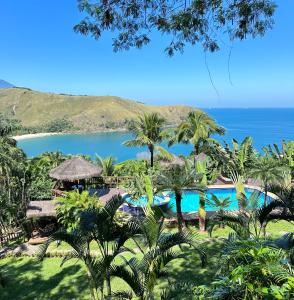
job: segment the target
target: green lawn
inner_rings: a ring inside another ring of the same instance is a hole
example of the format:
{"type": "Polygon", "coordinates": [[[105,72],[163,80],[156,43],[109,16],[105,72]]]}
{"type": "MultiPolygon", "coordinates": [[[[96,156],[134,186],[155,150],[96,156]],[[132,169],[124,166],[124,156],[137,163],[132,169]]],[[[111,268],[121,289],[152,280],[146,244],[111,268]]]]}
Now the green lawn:
{"type": "MultiPolygon", "coordinates": [[[[64,299],[90,299],[86,275],[84,267],[78,262],[74,260],[68,262],[60,268],[61,258],[45,258],[43,262],[39,262],[36,258],[25,258],[6,258],[0,260],[0,270],[8,280],[7,285],[4,289],[0,289],[0,299],[14,300],[15,299],[51,299],[61,300],[64,299]]],[[[185,259],[180,259],[169,264],[167,267],[170,273],[170,278],[176,282],[183,280],[195,284],[204,284],[211,281],[218,267],[219,255],[222,245],[222,241],[217,239],[207,239],[207,234],[201,234],[203,244],[206,249],[208,257],[208,264],[206,268],[201,268],[198,256],[191,250],[186,250],[187,255],[185,259]]],[[[286,232],[294,231],[294,226],[286,222],[271,223],[268,227],[268,232],[274,237],[280,236],[286,232]]],[[[228,233],[228,229],[217,229],[214,233],[213,237],[226,237],[228,233]]],[[[126,287],[124,283],[120,280],[113,280],[113,289],[118,290],[126,287]]],[[[164,280],[161,280],[156,288],[158,294],[164,287],[168,287],[168,283],[164,280]]],[[[62,245],[61,249],[67,249],[66,245],[62,245]]]]}

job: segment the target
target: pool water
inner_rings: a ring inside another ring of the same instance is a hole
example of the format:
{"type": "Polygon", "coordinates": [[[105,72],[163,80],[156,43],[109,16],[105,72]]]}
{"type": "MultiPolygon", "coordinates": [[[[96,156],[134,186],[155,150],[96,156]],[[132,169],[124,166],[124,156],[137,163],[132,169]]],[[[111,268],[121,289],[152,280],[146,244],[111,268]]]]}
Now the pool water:
{"type": "MultiPolygon", "coordinates": [[[[211,199],[213,194],[219,198],[223,199],[229,197],[231,202],[229,206],[226,210],[238,210],[238,201],[236,196],[236,192],[235,188],[221,188],[223,189],[218,188],[212,189],[211,187],[206,193],[206,199],[211,199]]],[[[182,212],[194,212],[199,210],[199,204],[200,196],[197,192],[189,190],[185,190],[182,195],[182,212]]],[[[169,208],[174,212],[176,212],[176,205],[175,198],[174,194],[171,194],[171,199],[169,203],[169,208]]],[[[209,205],[206,200],[205,207],[206,211],[215,211],[219,208],[209,205]]],[[[260,191],[258,199],[259,205],[262,206],[264,202],[264,194],[260,191]]],[[[246,188],[244,193],[248,199],[255,190],[246,188]]],[[[267,201],[269,201],[272,199],[268,196],[267,201]]]]}
{"type": "MultiPolygon", "coordinates": [[[[145,196],[142,196],[138,199],[133,199],[129,196],[128,195],[125,199],[126,201],[127,202],[132,205],[137,206],[146,206],[146,205],[148,201],[147,196],[143,195],[145,196]]],[[[153,205],[161,205],[164,200],[164,196],[159,196],[155,195],[153,198],[153,205]]]]}
{"type": "MultiPolygon", "coordinates": [[[[238,201],[236,196],[236,192],[235,188],[211,188],[206,191],[206,199],[211,199],[213,194],[219,198],[223,199],[229,197],[231,202],[229,206],[226,210],[238,210],[238,201]]],[[[193,212],[198,211],[199,205],[200,195],[196,191],[190,190],[185,190],[182,194],[182,212],[193,212]]],[[[126,200],[127,202],[138,206],[145,206],[147,202],[147,196],[143,196],[136,201],[127,196],[126,200]]],[[[176,208],[175,195],[171,191],[166,193],[170,198],[168,205],[168,207],[171,211],[176,212],[176,208]]],[[[158,205],[164,201],[164,196],[154,196],[154,205],[158,205]]],[[[219,208],[212,206],[206,201],[205,207],[206,211],[215,211],[219,208]]],[[[245,192],[246,197],[248,198],[257,190],[247,188],[246,187],[245,192]]],[[[259,194],[258,201],[260,206],[262,206],[264,202],[264,195],[261,191],[259,194]]],[[[271,201],[271,197],[267,197],[267,201],[271,201]]]]}

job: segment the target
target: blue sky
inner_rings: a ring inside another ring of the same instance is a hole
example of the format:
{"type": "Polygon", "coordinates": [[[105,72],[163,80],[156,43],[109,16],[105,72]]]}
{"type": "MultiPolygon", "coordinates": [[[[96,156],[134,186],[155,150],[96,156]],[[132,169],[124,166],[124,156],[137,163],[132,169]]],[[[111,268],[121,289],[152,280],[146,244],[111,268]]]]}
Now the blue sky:
{"type": "Polygon", "coordinates": [[[205,64],[204,55],[200,47],[186,48],[184,54],[178,54],[170,58],[162,51],[167,44],[160,34],[154,34],[152,43],[142,50],[133,50],[125,52],[113,53],[111,45],[111,34],[106,35],[99,41],[73,33],[72,28],[82,17],[77,9],[75,0],[52,0],[48,1],[28,0],[24,1],[14,0],[2,1],[0,11],[0,78],[19,86],[29,87],[36,90],[50,92],[97,95],[115,95],[152,104],[187,104],[199,107],[294,107],[294,0],[277,0],[278,6],[275,28],[262,38],[234,43],[230,66],[233,85],[229,81],[227,66],[229,51],[229,46],[224,46],[222,51],[207,56],[207,62],[219,94],[212,87],[205,64]]]}

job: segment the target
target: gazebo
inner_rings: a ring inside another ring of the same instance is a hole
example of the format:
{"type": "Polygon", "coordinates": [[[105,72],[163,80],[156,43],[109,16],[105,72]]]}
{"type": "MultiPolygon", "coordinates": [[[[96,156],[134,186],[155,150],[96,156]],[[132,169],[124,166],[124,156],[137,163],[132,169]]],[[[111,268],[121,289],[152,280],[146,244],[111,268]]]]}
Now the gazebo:
{"type": "Polygon", "coordinates": [[[51,177],[60,181],[76,181],[78,180],[91,178],[100,176],[102,172],[102,168],[99,167],[81,157],[74,157],[72,158],[67,160],[62,163],[57,167],[54,169],[49,173],[50,177],[51,177]]]}
{"type": "Polygon", "coordinates": [[[70,190],[73,185],[77,184],[78,187],[86,184],[86,180],[92,178],[96,177],[100,177],[103,169],[97,166],[92,163],[81,157],[74,157],[67,160],[62,163],[57,167],[50,172],[49,175],[51,178],[56,179],[58,184],[62,183],[64,190],[70,190]]]}

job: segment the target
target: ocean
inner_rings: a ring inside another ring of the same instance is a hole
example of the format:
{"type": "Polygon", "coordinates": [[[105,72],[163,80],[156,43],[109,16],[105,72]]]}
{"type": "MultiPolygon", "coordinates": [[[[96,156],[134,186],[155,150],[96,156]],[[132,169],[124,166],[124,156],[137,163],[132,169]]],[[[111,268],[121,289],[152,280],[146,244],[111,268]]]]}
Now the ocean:
{"type": "MultiPolygon", "coordinates": [[[[219,137],[219,136],[214,137],[221,142],[225,141],[229,143],[233,138],[239,141],[243,140],[247,136],[253,136],[254,147],[258,150],[262,152],[262,147],[274,143],[281,144],[281,140],[294,140],[294,108],[285,108],[235,109],[203,109],[210,115],[221,125],[226,128],[226,135],[219,137]]],[[[132,138],[132,134],[125,132],[112,132],[110,133],[94,133],[58,135],[22,140],[18,141],[18,146],[24,150],[28,157],[33,157],[47,151],[60,151],[66,154],[84,154],[89,155],[94,158],[96,154],[105,157],[111,155],[115,157],[117,162],[140,157],[146,156],[147,148],[132,148],[124,146],[123,142],[132,138]]],[[[173,153],[186,155],[190,153],[193,148],[189,145],[178,144],[168,149],[173,153]]],[[[168,147],[164,143],[163,146],[168,147]]]]}

